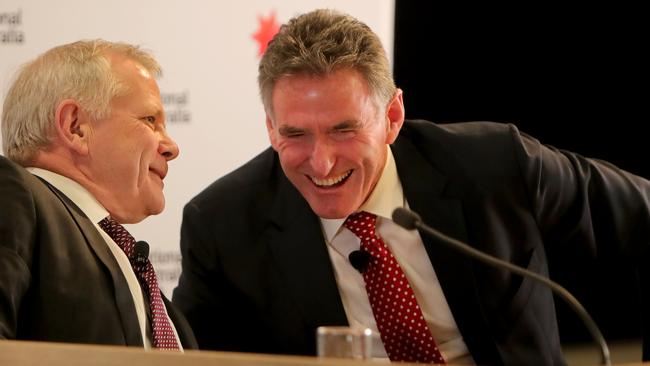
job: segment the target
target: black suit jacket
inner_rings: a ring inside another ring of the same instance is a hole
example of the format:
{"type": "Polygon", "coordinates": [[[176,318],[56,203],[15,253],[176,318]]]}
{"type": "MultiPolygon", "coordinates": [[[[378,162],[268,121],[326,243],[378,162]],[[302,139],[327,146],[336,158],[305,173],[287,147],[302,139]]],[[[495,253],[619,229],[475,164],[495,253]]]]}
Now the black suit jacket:
{"type": "MultiPolygon", "coordinates": [[[[598,255],[621,252],[634,258],[650,244],[650,183],[607,164],[543,146],[537,141],[519,133],[514,126],[489,123],[437,125],[424,121],[407,121],[392,148],[403,190],[411,208],[422,216],[423,221],[451,236],[484,251],[547,276],[546,245],[582,247],[585,261],[598,255]]],[[[321,325],[343,325],[347,322],[319,222],[305,200],[284,176],[276,153],[269,149],[232,173],[218,180],[185,205],[181,242],[184,269],[172,299],[186,315],[202,348],[242,351],[300,354],[315,354],[315,328],[321,325]]],[[[563,364],[551,290],[533,281],[475,262],[421,233],[425,246],[462,336],[477,364],[563,364]]]]}
{"type": "MultiPolygon", "coordinates": [[[[138,346],[144,346],[133,300],[126,280],[108,246],[93,224],[77,206],[58,190],[0,155],[0,339],[12,339],[138,346]]],[[[184,317],[166,300],[167,309],[185,348],[196,348],[196,342],[184,317]]]]}

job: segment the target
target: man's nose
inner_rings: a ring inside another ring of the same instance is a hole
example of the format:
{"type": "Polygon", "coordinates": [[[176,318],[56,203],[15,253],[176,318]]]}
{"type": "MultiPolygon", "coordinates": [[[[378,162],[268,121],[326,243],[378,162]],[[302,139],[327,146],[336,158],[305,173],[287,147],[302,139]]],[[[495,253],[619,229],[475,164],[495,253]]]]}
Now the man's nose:
{"type": "Polygon", "coordinates": [[[168,135],[166,130],[160,132],[162,136],[160,142],[158,150],[160,154],[164,156],[167,161],[175,159],[179,154],[179,148],[175,141],[168,135]]]}
{"type": "Polygon", "coordinates": [[[324,178],[329,175],[336,161],[336,147],[327,141],[324,141],[320,139],[315,140],[310,159],[311,169],[313,170],[313,174],[318,178],[324,178]]]}

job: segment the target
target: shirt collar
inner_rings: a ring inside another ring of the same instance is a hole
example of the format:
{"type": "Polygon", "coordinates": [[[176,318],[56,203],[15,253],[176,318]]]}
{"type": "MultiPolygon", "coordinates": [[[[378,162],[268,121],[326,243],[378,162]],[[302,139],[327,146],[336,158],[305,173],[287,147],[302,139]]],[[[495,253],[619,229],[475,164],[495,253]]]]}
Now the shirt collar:
{"type": "MultiPolygon", "coordinates": [[[[385,165],[381,175],[375,187],[366,202],[360,207],[358,211],[365,211],[390,220],[394,209],[404,205],[404,200],[402,187],[397,172],[396,164],[391,149],[388,148],[385,165]]],[[[330,242],[338,232],[347,218],[337,219],[328,219],[320,218],[320,219],[327,241],[330,242]]]]}
{"type": "Polygon", "coordinates": [[[92,222],[97,223],[109,215],[109,213],[95,198],[92,194],[77,182],[69,178],[45,169],[32,167],[26,169],[31,173],[43,179],[60,191],[76,204],[92,222]]]}

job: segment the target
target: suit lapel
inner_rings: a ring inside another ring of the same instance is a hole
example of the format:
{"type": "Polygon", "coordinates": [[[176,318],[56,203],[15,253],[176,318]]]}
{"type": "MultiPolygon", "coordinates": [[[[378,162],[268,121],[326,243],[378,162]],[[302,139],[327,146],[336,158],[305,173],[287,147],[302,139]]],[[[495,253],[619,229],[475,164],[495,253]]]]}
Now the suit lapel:
{"type": "Polygon", "coordinates": [[[291,294],[299,308],[307,324],[314,328],[321,325],[347,325],[347,320],[340,297],[319,220],[313,213],[307,203],[278,167],[277,178],[279,182],[278,194],[270,214],[270,220],[275,224],[269,226],[265,235],[265,239],[291,294]]]}
{"type": "MultiPolygon", "coordinates": [[[[398,172],[405,196],[411,209],[420,215],[424,223],[460,241],[467,242],[467,236],[461,199],[448,192],[459,188],[449,186],[453,184],[438,168],[444,164],[435,165],[426,159],[409,140],[401,137],[392,146],[398,172]]],[[[419,232],[455,320],[471,353],[477,362],[498,359],[496,343],[485,341],[492,338],[488,325],[483,317],[471,259],[448,246],[433,239],[424,232],[419,232]]],[[[436,155],[429,159],[435,161],[436,155]]]]}
{"type": "Polygon", "coordinates": [[[183,349],[198,349],[198,345],[191,328],[189,324],[181,312],[177,310],[175,306],[168,300],[161,291],[161,297],[165,306],[168,315],[171,320],[181,342],[183,349]]]}
{"type": "MultiPolygon", "coordinates": [[[[67,196],[45,181],[41,179],[49,188],[63,203],[84,236],[88,245],[109,272],[111,276],[114,286],[114,294],[116,303],[122,322],[126,344],[130,346],[143,346],[142,334],[139,328],[139,324],[132,295],[125,278],[116,260],[107,245],[105,241],[94,225],[86,216],[67,196]]],[[[107,291],[109,295],[113,296],[113,291],[107,291]]]]}

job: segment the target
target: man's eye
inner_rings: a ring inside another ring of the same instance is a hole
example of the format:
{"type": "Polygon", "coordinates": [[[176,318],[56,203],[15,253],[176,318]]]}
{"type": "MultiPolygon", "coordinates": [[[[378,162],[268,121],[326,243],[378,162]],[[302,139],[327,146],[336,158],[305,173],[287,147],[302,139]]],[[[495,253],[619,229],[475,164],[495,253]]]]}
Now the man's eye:
{"type": "Polygon", "coordinates": [[[356,130],[346,129],[341,129],[343,130],[338,130],[334,131],[333,136],[334,138],[339,140],[344,139],[346,139],[354,136],[356,132],[356,130]]]}
{"type": "Polygon", "coordinates": [[[147,122],[152,124],[155,123],[156,119],[154,116],[146,116],[148,117],[144,117],[143,120],[145,120],[147,122]]]}
{"type": "Polygon", "coordinates": [[[280,131],[280,135],[285,138],[292,138],[304,136],[305,132],[304,131],[289,129],[285,130],[282,130],[280,131]]]}

